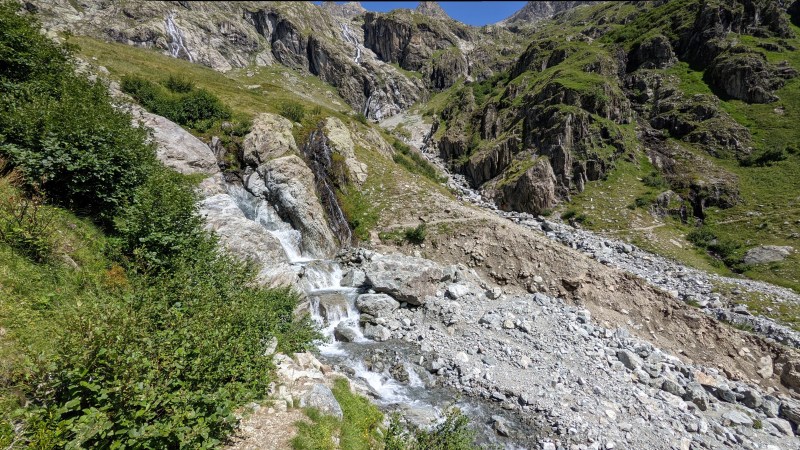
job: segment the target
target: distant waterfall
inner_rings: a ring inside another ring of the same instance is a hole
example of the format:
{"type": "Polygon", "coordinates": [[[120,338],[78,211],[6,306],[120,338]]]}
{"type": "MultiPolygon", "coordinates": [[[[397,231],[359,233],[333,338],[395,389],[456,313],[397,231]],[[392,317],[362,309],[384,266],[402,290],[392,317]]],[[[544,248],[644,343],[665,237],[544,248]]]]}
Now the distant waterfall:
{"type": "Polygon", "coordinates": [[[354,57],[354,61],[357,65],[360,63],[362,54],[360,44],[358,40],[352,32],[346,23],[341,24],[342,34],[345,41],[351,44],[355,47],[356,52],[354,57]]]}
{"type": "Polygon", "coordinates": [[[194,58],[186,46],[184,40],[185,40],[182,32],[175,23],[175,12],[172,12],[165,17],[165,29],[170,41],[168,45],[171,56],[177,58],[181,58],[181,53],[185,54],[187,58],[190,62],[194,62],[194,58]]]}

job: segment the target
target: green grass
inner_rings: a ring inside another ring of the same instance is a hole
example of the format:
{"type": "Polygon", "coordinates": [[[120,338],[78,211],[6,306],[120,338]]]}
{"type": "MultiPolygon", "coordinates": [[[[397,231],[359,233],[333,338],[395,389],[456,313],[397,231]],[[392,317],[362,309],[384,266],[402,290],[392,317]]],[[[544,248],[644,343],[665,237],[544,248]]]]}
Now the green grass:
{"type": "Polygon", "coordinates": [[[281,113],[281,105],[290,102],[297,102],[309,108],[320,107],[328,115],[334,115],[346,121],[347,117],[341,110],[349,111],[350,107],[340,98],[333,87],[310,75],[303,75],[277,64],[266,67],[251,67],[243,69],[236,69],[224,74],[203,66],[167,56],[157,51],[115,43],[106,42],[83,36],[70,36],[68,42],[79,46],[79,54],[93,59],[94,63],[106,67],[114,78],[119,79],[125,75],[134,75],[155,82],[159,82],[171,75],[191,80],[198,88],[206,89],[217,96],[237,113],[250,117],[263,112],[281,113]]]}
{"type": "Polygon", "coordinates": [[[343,411],[343,419],[339,420],[332,416],[327,416],[314,409],[305,409],[306,414],[311,422],[297,422],[298,434],[292,441],[293,449],[301,450],[336,449],[369,450],[377,447],[381,441],[381,434],[383,415],[368,399],[351,391],[349,381],[343,378],[337,378],[334,383],[332,391],[343,411]],[[339,446],[334,446],[334,438],[338,438],[339,446]]]}

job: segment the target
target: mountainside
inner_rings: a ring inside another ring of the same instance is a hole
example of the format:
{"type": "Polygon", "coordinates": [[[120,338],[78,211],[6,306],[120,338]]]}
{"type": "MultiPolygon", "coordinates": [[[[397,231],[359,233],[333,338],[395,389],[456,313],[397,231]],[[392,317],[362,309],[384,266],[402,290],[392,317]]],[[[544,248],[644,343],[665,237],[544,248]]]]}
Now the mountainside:
{"type": "MultiPolygon", "coordinates": [[[[763,244],[787,245],[797,238],[795,202],[790,193],[798,188],[785,174],[799,169],[794,112],[798,105],[798,34],[784,3],[776,2],[715,2],[673,1],[586,5],[563,14],[533,33],[529,45],[510,69],[484,81],[455,88],[444,105],[428,110],[439,116],[435,138],[441,156],[504,209],[540,214],[572,201],[575,206],[569,214],[596,229],[626,229],[653,225],[679,229],[684,225],[706,225],[690,237],[694,243],[707,248],[733,269],[759,274],[763,269],[741,263],[747,250],[763,244]],[[786,220],[777,236],[774,231],[759,233],[740,239],[732,227],[713,228],[717,222],[739,222],[762,215],[781,215],[786,220]],[[771,187],[761,180],[770,172],[782,181],[771,187]],[[642,180],[633,188],[621,188],[622,178],[642,180]],[[608,199],[597,201],[598,190],[612,191],[608,199]],[[651,211],[654,219],[638,213],[639,208],[651,211]],[[773,200],[788,194],[787,202],[773,200]]],[[[794,257],[774,268],[790,286],[800,286],[794,257]]]]}
{"type": "Polygon", "coordinates": [[[516,25],[525,25],[534,23],[541,20],[550,18],[555,15],[574,8],[578,6],[587,5],[594,3],[593,1],[532,1],[527,3],[521,9],[508,18],[502,21],[502,24],[511,26],[516,25]]]}
{"type": "Polygon", "coordinates": [[[0,0],[0,259],[0,448],[373,448],[390,450],[507,448],[756,449],[795,448],[800,429],[800,0],[533,1],[501,23],[474,28],[452,19],[435,1],[377,14],[354,2],[226,2],[74,0],[0,0]]]}

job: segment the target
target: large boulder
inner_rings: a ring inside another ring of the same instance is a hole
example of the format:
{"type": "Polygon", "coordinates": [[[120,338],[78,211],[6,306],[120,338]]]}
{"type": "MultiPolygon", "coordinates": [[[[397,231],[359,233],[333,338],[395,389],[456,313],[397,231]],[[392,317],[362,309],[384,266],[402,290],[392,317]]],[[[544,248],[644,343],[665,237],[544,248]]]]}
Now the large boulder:
{"type": "Polygon", "coordinates": [[[356,308],[362,313],[371,315],[376,318],[383,318],[390,317],[393,312],[399,307],[399,302],[398,302],[390,296],[385,294],[362,294],[357,299],[355,303],[356,308]]]}
{"type": "Polygon", "coordinates": [[[792,253],[794,249],[789,246],[762,245],[748,250],[744,257],[744,264],[761,264],[782,261],[792,253]]]}
{"type": "MultiPolygon", "coordinates": [[[[331,157],[336,159],[333,162],[343,164],[349,180],[360,186],[367,180],[367,165],[357,160],[355,153],[355,146],[349,130],[341,120],[335,117],[329,117],[326,121],[324,127],[324,133],[328,140],[328,144],[333,153],[331,157]]],[[[334,164],[334,169],[338,169],[337,164],[334,164]]]]}
{"type": "Polygon", "coordinates": [[[504,174],[504,178],[497,181],[494,188],[488,189],[501,209],[539,214],[553,207],[557,202],[556,190],[558,181],[547,158],[538,157],[530,167],[520,173],[516,173],[511,170],[504,174]]]}
{"type": "Polygon", "coordinates": [[[386,255],[374,259],[364,266],[368,284],[377,292],[387,294],[400,301],[415,305],[421,305],[425,303],[427,297],[434,294],[438,283],[443,279],[443,271],[437,264],[429,260],[401,255],[386,255]]]}
{"type": "Polygon", "coordinates": [[[147,112],[143,108],[133,105],[131,109],[134,119],[134,124],[140,124],[152,130],[158,159],[167,166],[183,174],[203,174],[212,175],[219,172],[219,168],[215,156],[208,146],[179,125],[161,116],[147,112]]]}
{"type": "Polygon", "coordinates": [[[256,167],[272,159],[283,156],[287,153],[295,153],[299,151],[292,133],[293,124],[287,119],[276,114],[262,113],[254,118],[250,133],[245,136],[242,145],[242,158],[245,164],[256,167]]]}
{"type": "Polygon", "coordinates": [[[341,420],[343,417],[343,412],[338,402],[330,389],[325,385],[321,383],[317,383],[312,388],[300,401],[300,406],[305,407],[314,408],[327,415],[331,415],[341,420]]]}
{"type": "Polygon", "coordinates": [[[256,174],[248,179],[248,189],[255,195],[266,199],[277,211],[280,216],[291,223],[292,227],[302,235],[301,248],[304,254],[319,258],[331,257],[338,247],[338,243],[329,227],[325,213],[316,195],[314,175],[302,159],[295,154],[273,159],[258,167],[256,174]]]}

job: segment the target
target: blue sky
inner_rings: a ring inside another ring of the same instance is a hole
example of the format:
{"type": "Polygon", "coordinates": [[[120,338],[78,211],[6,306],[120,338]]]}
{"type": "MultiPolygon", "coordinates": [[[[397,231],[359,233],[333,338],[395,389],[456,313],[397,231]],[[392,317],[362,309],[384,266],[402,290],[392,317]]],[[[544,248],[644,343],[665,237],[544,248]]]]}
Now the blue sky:
{"type": "MultiPolygon", "coordinates": [[[[522,1],[481,1],[475,2],[443,1],[438,4],[453,18],[467,24],[478,26],[495,23],[508,17],[523,7],[526,2],[522,1]]],[[[373,1],[360,1],[361,5],[367,10],[379,12],[385,12],[399,8],[416,8],[419,2],[373,1]]],[[[316,1],[314,3],[321,3],[316,1]]]]}

